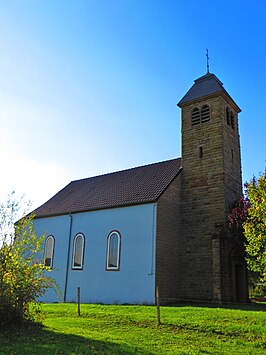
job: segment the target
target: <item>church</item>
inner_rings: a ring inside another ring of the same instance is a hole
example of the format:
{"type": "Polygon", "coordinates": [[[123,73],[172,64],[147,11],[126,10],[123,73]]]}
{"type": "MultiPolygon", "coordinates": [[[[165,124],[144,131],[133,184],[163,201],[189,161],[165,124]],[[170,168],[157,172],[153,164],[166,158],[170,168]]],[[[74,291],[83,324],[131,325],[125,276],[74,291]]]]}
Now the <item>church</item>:
{"type": "MultiPolygon", "coordinates": [[[[182,157],[139,167],[71,182],[48,201],[34,211],[34,225],[38,235],[45,235],[43,259],[46,265],[51,268],[50,276],[54,278],[61,291],[61,299],[65,302],[77,301],[77,288],[80,288],[81,303],[123,304],[155,304],[157,289],[161,304],[172,304],[180,302],[246,302],[248,298],[247,275],[245,262],[243,241],[236,237],[229,227],[227,215],[231,207],[242,196],[242,186],[238,114],[242,111],[225,89],[222,82],[213,74],[209,72],[197,79],[177,105],[181,109],[182,131],[182,157]]],[[[58,297],[53,290],[48,290],[42,298],[43,302],[59,302],[58,297]]]]}

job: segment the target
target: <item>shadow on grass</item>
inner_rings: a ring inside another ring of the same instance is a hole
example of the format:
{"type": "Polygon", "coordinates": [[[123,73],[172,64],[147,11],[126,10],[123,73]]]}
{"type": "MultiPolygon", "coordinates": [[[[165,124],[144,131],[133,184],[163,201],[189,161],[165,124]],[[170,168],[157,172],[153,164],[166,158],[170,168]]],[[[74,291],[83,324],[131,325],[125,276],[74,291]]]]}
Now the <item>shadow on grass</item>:
{"type": "Polygon", "coordinates": [[[53,332],[47,329],[40,324],[29,324],[23,328],[16,328],[12,330],[8,330],[2,331],[0,328],[0,354],[21,354],[90,354],[104,354],[108,355],[115,354],[127,354],[132,355],[137,353],[139,354],[143,353],[138,348],[132,347],[126,344],[119,344],[107,341],[100,341],[80,336],[53,332]]]}
{"type": "Polygon", "coordinates": [[[232,309],[236,310],[255,311],[260,311],[265,312],[266,310],[266,303],[256,303],[258,302],[252,303],[254,302],[247,303],[229,304],[225,304],[205,303],[187,303],[183,302],[185,303],[180,303],[172,306],[177,307],[200,307],[213,308],[232,309]]]}

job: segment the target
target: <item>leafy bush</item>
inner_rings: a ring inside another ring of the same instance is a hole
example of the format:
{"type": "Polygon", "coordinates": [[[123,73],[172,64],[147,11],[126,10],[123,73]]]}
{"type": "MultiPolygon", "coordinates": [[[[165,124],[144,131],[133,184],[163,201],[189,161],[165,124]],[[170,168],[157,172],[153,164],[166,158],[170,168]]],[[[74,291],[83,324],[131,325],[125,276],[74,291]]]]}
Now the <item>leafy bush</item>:
{"type": "Polygon", "coordinates": [[[249,294],[250,298],[261,298],[265,296],[266,296],[266,286],[262,283],[260,281],[260,274],[252,271],[249,271],[249,294]]]}
{"type": "Polygon", "coordinates": [[[13,192],[9,197],[7,203],[0,205],[0,327],[21,323],[26,320],[34,320],[38,312],[37,298],[45,293],[47,288],[53,287],[54,283],[53,280],[45,275],[47,268],[37,257],[42,254],[41,250],[44,236],[38,239],[33,227],[33,215],[24,216],[14,223],[18,216],[18,214],[21,210],[22,200],[17,201],[13,192]]]}
{"type": "Polygon", "coordinates": [[[251,205],[248,211],[247,219],[244,222],[244,232],[246,239],[247,262],[249,269],[259,274],[260,276],[259,280],[266,288],[266,172],[260,175],[258,179],[253,179],[250,183],[245,185],[246,189],[246,193],[249,199],[251,205]]]}
{"type": "Polygon", "coordinates": [[[256,275],[258,287],[253,285],[251,286],[252,292],[258,292],[259,288],[263,293],[266,286],[266,172],[259,175],[258,179],[254,177],[249,183],[245,182],[245,194],[231,211],[228,216],[231,228],[235,231],[237,235],[245,236],[245,244],[246,258],[248,269],[256,275]]]}

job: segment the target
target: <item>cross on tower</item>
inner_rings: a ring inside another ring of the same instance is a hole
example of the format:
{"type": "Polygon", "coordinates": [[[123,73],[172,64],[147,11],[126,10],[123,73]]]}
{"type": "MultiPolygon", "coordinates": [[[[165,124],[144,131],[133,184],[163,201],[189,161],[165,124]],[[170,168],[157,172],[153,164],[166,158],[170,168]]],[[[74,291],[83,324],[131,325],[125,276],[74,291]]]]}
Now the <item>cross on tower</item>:
{"type": "Polygon", "coordinates": [[[206,52],[207,66],[207,73],[209,73],[209,59],[210,59],[208,54],[208,50],[206,47],[206,52]]]}

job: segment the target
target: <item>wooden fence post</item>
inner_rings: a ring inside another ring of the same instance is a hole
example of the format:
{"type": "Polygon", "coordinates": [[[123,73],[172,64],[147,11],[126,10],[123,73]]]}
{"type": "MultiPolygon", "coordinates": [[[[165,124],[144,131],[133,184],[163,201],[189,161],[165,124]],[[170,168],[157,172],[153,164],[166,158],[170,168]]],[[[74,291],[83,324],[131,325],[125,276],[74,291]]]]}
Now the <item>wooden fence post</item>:
{"type": "Polygon", "coordinates": [[[77,287],[77,291],[78,303],[78,316],[80,316],[80,287],[77,287]]]}
{"type": "Polygon", "coordinates": [[[160,309],[160,302],[159,295],[158,286],[156,286],[156,298],[157,314],[157,325],[160,326],[161,324],[160,309]]]}

